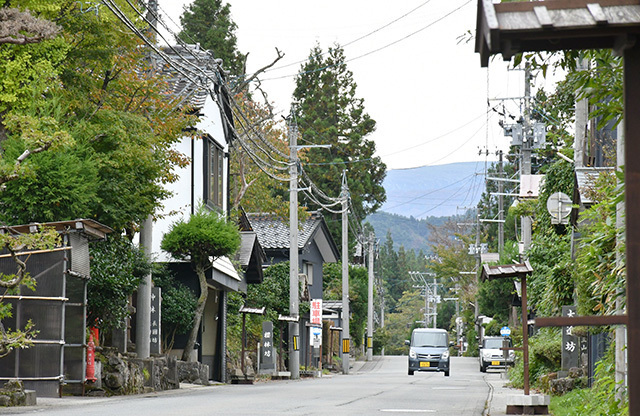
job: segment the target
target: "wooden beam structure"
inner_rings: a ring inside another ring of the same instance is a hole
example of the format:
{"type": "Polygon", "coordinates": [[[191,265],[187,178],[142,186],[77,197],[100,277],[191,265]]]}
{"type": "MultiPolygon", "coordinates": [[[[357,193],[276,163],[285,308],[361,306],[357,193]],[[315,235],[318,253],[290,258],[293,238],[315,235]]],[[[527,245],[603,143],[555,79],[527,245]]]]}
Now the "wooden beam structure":
{"type": "Polygon", "coordinates": [[[522,348],[523,354],[523,368],[524,390],[524,395],[528,396],[530,392],[529,373],[528,333],[527,287],[526,278],[534,271],[527,260],[524,264],[516,264],[493,266],[483,265],[481,277],[481,281],[505,278],[519,278],[521,283],[522,317],[522,328],[523,344],[522,348]]]}
{"type": "Polygon", "coordinates": [[[551,51],[575,49],[599,49],[610,48],[620,52],[635,42],[634,37],[640,33],[640,1],[633,0],[554,0],[527,2],[514,2],[494,4],[492,0],[478,0],[478,8],[475,50],[480,54],[482,67],[487,67],[490,55],[501,54],[505,60],[510,60],[513,55],[522,52],[551,51]]]}

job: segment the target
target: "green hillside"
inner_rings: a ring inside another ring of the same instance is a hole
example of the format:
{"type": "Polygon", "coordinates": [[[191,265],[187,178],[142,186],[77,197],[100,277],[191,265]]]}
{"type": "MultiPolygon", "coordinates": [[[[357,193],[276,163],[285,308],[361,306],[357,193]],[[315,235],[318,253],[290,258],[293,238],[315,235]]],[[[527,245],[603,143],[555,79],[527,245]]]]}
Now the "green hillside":
{"type": "Polygon", "coordinates": [[[430,249],[428,241],[429,231],[428,224],[437,225],[443,224],[449,217],[428,217],[424,219],[420,219],[382,212],[378,212],[371,215],[366,219],[374,228],[377,238],[384,240],[390,230],[396,251],[402,245],[406,250],[413,249],[417,252],[422,249],[425,254],[430,254],[430,249]]]}

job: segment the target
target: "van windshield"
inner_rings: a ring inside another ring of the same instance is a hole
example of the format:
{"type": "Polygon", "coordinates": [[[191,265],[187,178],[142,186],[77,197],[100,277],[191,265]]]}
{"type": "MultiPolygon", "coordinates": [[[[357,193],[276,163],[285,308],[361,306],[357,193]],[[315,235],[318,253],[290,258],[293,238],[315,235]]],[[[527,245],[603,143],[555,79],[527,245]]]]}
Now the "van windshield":
{"type": "Polygon", "coordinates": [[[412,345],[415,347],[448,347],[447,333],[441,332],[414,332],[412,345]]]}
{"type": "MultiPolygon", "coordinates": [[[[489,349],[498,349],[502,348],[502,346],[503,340],[498,338],[493,338],[489,339],[485,339],[484,342],[484,348],[489,349]]],[[[509,345],[510,347],[510,343],[509,341],[509,345]]]]}

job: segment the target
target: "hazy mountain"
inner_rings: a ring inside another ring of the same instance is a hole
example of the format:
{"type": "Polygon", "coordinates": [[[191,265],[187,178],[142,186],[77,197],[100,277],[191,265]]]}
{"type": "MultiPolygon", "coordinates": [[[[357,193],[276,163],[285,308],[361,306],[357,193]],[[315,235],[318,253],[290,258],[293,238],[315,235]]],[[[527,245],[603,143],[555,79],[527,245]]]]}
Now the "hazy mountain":
{"type": "Polygon", "coordinates": [[[449,216],[463,213],[470,207],[475,207],[484,189],[484,162],[463,162],[459,163],[414,168],[389,170],[383,183],[387,196],[387,200],[380,210],[386,212],[419,219],[429,217],[449,216]]]}
{"type": "Polygon", "coordinates": [[[378,213],[370,215],[367,219],[373,226],[377,237],[383,242],[386,238],[387,232],[390,231],[396,249],[402,244],[406,249],[423,250],[425,254],[429,253],[427,224],[439,225],[445,222],[450,216],[463,215],[467,210],[476,206],[484,189],[484,162],[465,162],[451,164],[398,170],[389,170],[383,185],[387,194],[387,201],[378,213]]]}
{"type": "Polygon", "coordinates": [[[402,245],[406,249],[413,249],[417,252],[422,249],[425,254],[429,254],[428,238],[429,232],[428,224],[436,225],[440,225],[446,221],[448,217],[429,217],[421,220],[383,212],[378,212],[367,217],[367,221],[374,227],[376,238],[378,238],[383,245],[386,240],[387,233],[389,230],[396,250],[402,245]]]}

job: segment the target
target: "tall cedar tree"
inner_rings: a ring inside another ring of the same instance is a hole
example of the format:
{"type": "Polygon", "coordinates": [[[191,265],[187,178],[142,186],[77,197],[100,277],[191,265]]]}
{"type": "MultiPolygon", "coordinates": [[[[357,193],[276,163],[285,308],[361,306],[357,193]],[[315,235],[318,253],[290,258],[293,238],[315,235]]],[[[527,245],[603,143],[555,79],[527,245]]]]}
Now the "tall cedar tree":
{"type": "MultiPolygon", "coordinates": [[[[379,157],[375,156],[375,143],[366,137],[375,130],[376,123],[365,111],[363,98],[356,98],[356,85],[352,72],[347,69],[343,48],[339,45],[331,46],[325,54],[318,44],[311,50],[308,60],[304,63],[296,80],[296,88],[293,94],[296,117],[302,137],[301,144],[331,144],[331,149],[311,148],[306,154],[303,161],[304,170],[315,184],[327,195],[336,197],[340,194],[342,171],[346,169],[349,189],[356,216],[363,218],[377,210],[387,198],[382,183],[386,175],[386,166],[379,157]]],[[[339,241],[340,226],[338,221],[328,221],[333,235],[339,241]]],[[[339,214],[334,214],[335,220],[339,219],[339,214]]]]}
{"type": "Polygon", "coordinates": [[[232,19],[230,5],[225,3],[221,0],[196,0],[185,9],[180,19],[183,29],[178,36],[187,43],[199,42],[202,48],[213,51],[215,58],[222,58],[224,68],[230,71],[232,75],[240,76],[244,74],[246,55],[241,53],[237,48],[237,40],[235,32],[237,25],[232,19]]]}

